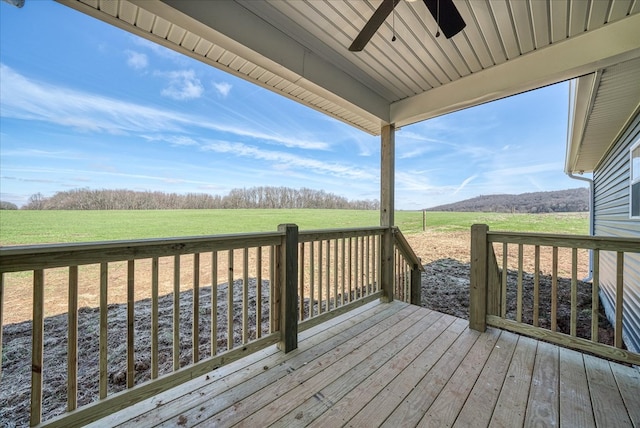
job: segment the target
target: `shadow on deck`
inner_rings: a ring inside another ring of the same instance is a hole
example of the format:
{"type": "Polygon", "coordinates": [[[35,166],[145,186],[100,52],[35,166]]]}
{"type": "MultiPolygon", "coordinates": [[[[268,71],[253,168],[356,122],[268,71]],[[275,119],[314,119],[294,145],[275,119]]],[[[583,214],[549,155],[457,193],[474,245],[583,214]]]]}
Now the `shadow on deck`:
{"type": "Polygon", "coordinates": [[[640,372],[633,368],[494,328],[482,333],[468,329],[468,321],[397,301],[386,305],[375,301],[300,333],[298,349],[285,355],[272,346],[95,422],[90,426],[232,426],[391,426],[558,426],[640,426],[640,372]]]}

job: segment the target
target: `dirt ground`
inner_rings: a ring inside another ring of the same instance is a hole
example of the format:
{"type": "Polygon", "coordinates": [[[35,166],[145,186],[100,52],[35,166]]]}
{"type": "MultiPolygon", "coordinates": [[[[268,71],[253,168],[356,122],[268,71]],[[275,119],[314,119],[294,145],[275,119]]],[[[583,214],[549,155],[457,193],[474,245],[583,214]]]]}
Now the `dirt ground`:
{"type": "MultiPolygon", "coordinates": [[[[426,232],[405,236],[427,269],[422,278],[422,294],[423,306],[468,319],[469,261],[470,238],[468,232],[445,233],[426,232]]],[[[30,360],[31,316],[31,301],[12,294],[10,287],[5,299],[5,315],[3,335],[3,356],[0,383],[0,426],[28,426],[30,365],[23,363],[30,360]]],[[[66,282],[53,275],[48,276],[48,297],[63,296],[64,305],[49,307],[45,324],[45,358],[43,408],[44,420],[64,412],[66,403],[66,355],[67,349],[66,282]]],[[[80,405],[97,400],[98,331],[97,287],[81,287],[81,299],[79,315],[79,354],[78,368],[80,405]]],[[[121,292],[115,287],[110,291],[109,322],[109,394],[126,388],[126,332],[126,286],[121,292]]],[[[150,324],[151,308],[147,286],[136,287],[135,327],[136,383],[150,379],[150,324]]],[[[160,374],[171,372],[173,367],[172,346],[172,316],[173,310],[171,280],[161,285],[159,311],[160,326],[159,367],[160,374]]],[[[180,367],[190,363],[193,358],[192,305],[193,293],[188,284],[180,296],[180,367]]],[[[200,310],[199,348],[200,359],[211,355],[211,286],[200,289],[200,310]]],[[[550,325],[550,287],[551,255],[544,251],[541,255],[541,288],[539,324],[544,328],[550,325]]],[[[578,289],[579,337],[590,338],[591,285],[580,281],[578,289]]],[[[508,268],[508,318],[515,318],[515,288],[518,246],[509,249],[508,268]]],[[[236,279],[233,289],[233,315],[234,346],[242,345],[241,283],[236,279]]],[[[269,330],[268,282],[264,279],[261,285],[263,306],[261,323],[256,323],[255,315],[250,321],[249,341],[257,336],[256,324],[264,335],[269,330]]],[[[227,317],[222,316],[214,334],[218,352],[227,348],[227,317]]],[[[601,342],[611,343],[613,332],[601,310],[599,318],[599,337],[601,342]]],[[[220,285],[217,289],[217,310],[219,314],[227,314],[228,286],[220,285]]],[[[560,252],[558,272],[565,277],[571,276],[571,253],[560,252]]],[[[569,307],[561,304],[558,309],[558,330],[568,333],[569,307]]],[[[249,302],[249,313],[255,314],[257,282],[251,279],[249,302]]],[[[533,314],[531,297],[526,297],[523,304],[523,320],[530,323],[533,314]]],[[[126,266],[116,267],[110,273],[115,276],[114,283],[126,283],[126,266]]],[[[569,301],[569,279],[559,281],[560,301],[569,301]]],[[[532,250],[525,250],[524,271],[533,273],[532,250]]],[[[187,278],[193,271],[193,259],[184,258],[181,272],[187,278]]],[[[532,295],[532,275],[525,273],[525,296],[532,295]]],[[[87,272],[83,283],[90,284],[99,278],[99,272],[87,272]]],[[[136,282],[147,283],[151,279],[137,276],[136,282]]],[[[502,246],[495,249],[500,264],[502,246]]],[[[210,277],[201,278],[201,284],[210,284],[210,277]]],[[[578,279],[587,275],[585,270],[578,272],[578,279]]],[[[172,267],[173,259],[162,262],[172,267]]],[[[140,266],[141,272],[150,272],[145,266],[140,266]]],[[[581,261],[586,252],[578,255],[581,261]]],[[[203,272],[212,270],[206,265],[203,272]]]]}

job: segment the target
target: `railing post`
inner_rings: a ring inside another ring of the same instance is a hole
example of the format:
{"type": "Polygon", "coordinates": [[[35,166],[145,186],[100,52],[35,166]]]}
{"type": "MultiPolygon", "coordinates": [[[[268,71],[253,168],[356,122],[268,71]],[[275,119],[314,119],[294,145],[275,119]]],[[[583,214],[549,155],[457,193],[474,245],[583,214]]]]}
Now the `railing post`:
{"type": "Polygon", "coordinates": [[[279,327],[281,337],[278,348],[286,353],[291,351],[297,348],[298,334],[297,311],[298,248],[298,226],[294,224],[283,224],[278,226],[278,231],[285,233],[279,249],[276,253],[276,289],[279,296],[280,323],[279,327]]]}
{"type": "Polygon", "coordinates": [[[487,262],[488,258],[487,253],[487,233],[489,229],[487,225],[480,224],[476,224],[471,226],[471,260],[470,283],[470,297],[469,314],[470,328],[476,330],[483,332],[486,330],[487,300],[487,285],[488,281],[487,270],[487,262]]]}
{"type": "Polygon", "coordinates": [[[410,303],[414,305],[421,306],[421,272],[420,268],[417,264],[413,264],[411,271],[411,275],[410,286],[411,288],[410,303]]]}

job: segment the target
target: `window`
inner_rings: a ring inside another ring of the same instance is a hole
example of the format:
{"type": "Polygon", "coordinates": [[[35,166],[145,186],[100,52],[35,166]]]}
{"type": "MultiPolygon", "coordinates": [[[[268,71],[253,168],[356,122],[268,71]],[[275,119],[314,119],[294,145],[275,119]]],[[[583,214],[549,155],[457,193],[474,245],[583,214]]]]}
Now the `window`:
{"type": "Polygon", "coordinates": [[[640,219],[640,138],[631,148],[630,156],[631,160],[630,167],[630,217],[640,219]]]}

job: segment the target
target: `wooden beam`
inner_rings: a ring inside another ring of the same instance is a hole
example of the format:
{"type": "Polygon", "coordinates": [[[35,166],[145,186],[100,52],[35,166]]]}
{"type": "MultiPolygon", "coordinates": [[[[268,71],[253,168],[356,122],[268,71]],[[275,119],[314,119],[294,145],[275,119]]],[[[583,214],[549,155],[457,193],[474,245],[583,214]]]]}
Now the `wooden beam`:
{"type": "Polygon", "coordinates": [[[393,286],[394,276],[393,249],[394,237],[391,229],[394,224],[394,205],[395,151],[395,127],[392,123],[382,127],[381,134],[381,179],[380,202],[380,225],[386,228],[382,236],[381,255],[381,271],[380,278],[382,290],[381,301],[390,303],[393,299],[393,286]]]}
{"type": "Polygon", "coordinates": [[[640,14],[636,14],[608,24],[602,27],[545,47],[433,89],[391,104],[391,121],[398,126],[403,126],[452,112],[580,76],[614,64],[640,56],[640,14]]]}

